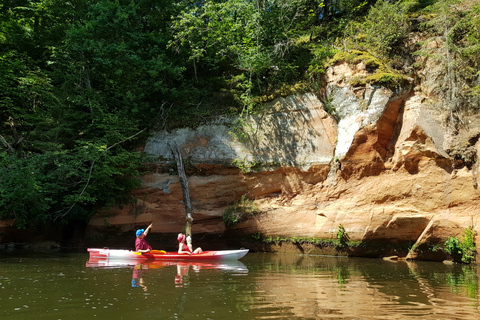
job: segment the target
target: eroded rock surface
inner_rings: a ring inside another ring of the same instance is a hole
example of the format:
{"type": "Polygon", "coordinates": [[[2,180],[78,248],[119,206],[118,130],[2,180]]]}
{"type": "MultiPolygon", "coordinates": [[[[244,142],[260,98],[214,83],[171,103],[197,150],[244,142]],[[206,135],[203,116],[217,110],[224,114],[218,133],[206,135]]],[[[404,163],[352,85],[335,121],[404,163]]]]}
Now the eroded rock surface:
{"type": "MultiPolygon", "coordinates": [[[[395,92],[382,87],[352,88],[347,80],[356,74],[367,72],[361,65],[352,67],[342,63],[329,69],[326,90],[330,103],[336,107],[336,119],[326,113],[320,100],[313,93],[278,99],[266,108],[269,113],[248,117],[241,136],[230,133],[237,131],[230,120],[198,128],[155,133],[145,147],[145,151],[155,157],[158,170],[143,177],[143,187],[133,193],[137,203],[121,208],[111,208],[95,216],[88,225],[90,233],[100,232],[106,224],[122,227],[126,232],[154,221],[153,233],[180,232],[185,224],[181,188],[174,170],[164,168],[172,159],[168,144],[174,142],[182,148],[183,157],[189,161],[189,185],[194,211],[194,233],[222,234],[226,231],[221,217],[226,209],[243,196],[253,200],[259,214],[244,219],[235,228],[236,234],[251,235],[260,233],[264,236],[334,238],[340,225],[344,226],[351,240],[366,241],[378,241],[386,243],[407,242],[418,245],[443,243],[447,237],[461,236],[465,228],[473,226],[478,233],[479,193],[477,189],[478,170],[475,165],[468,166],[451,157],[448,152],[473,135],[470,129],[459,130],[454,138],[445,116],[432,102],[431,97],[436,89],[426,83],[427,89],[419,90],[407,87],[395,92]],[[233,166],[232,161],[247,169],[253,167],[254,171],[246,173],[233,166]]],[[[478,149],[478,142],[470,147],[478,149]]]]}

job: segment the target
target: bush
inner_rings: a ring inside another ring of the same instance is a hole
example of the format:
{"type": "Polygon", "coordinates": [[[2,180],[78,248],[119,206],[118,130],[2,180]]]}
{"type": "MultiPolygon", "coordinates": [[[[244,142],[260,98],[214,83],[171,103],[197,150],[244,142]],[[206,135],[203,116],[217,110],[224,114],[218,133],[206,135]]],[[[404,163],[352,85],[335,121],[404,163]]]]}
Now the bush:
{"type": "Polygon", "coordinates": [[[445,242],[444,247],[445,252],[446,252],[454,257],[461,257],[461,261],[468,264],[475,261],[476,254],[476,250],[475,239],[476,233],[471,226],[465,229],[465,231],[461,241],[456,237],[452,237],[448,238],[445,242]]]}
{"type": "Polygon", "coordinates": [[[342,224],[340,224],[337,232],[336,237],[341,246],[346,246],[348,242],[350,239],[345,229],[342,224]]]}
{"type": "Polygon", "coordinates": [[[462,239],[462,253],[463,251],[462,260],[463,262],[468,263],[475,261],[476,254],[476,250],[475,239],[476,233],[473,229],[472,227],[465,229],[465,231],[464,235],[462,239]]]}
{"type": "Polygon", "coordinates": [[[247,199],[246,194],[241,197],[240,201],[237,202],[227,208],[224,213],[222,219],[224,223],[227,228],[232,228],[236,226],[240,222],[246,219],[250,216],[252,216],[258,212],[258,210],[254,203],[254,200],[247,199]]]}
{"type": "Polygon", "coordinates": [[[458,238],[456,237],[450,237],[445,241],[444,248],[445,252],[446,252],[451,255],[461,255],[462,253],[461,244],[458,238]]]}
{"type": "Polygon", "coordinates": [[[406,36],[408,32],[409,24],[408,20],[405,15],[407,9],[400,6],[399,3],[392,3],[381,1],[371,9],[368,15],[362,23],[355,22],[350,25],[347,32],[348,40],[352,48],[357,48],[363,51],[374,52],[382,56],[388,56],[395,51],[396,48],[406,36]]]}

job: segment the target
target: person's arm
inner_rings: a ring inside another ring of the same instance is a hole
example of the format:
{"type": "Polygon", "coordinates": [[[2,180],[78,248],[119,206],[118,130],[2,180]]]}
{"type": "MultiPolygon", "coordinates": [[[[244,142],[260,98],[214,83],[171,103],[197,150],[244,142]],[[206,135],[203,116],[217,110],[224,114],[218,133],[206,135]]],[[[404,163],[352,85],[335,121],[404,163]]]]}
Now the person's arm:
{"type": "Polygon", "coordinates": [[[141,241],[137,242],[137,240],[135,246],[136,248],[135,252],[146,253],[147,253],[151,251],[150,247],[147,243],[147,249],[140,249],[145,246],[143,245],[146,243],[144,239],[136,239],[141,241]]]}
{"type": "Polygon", "coordinates": [[[146,229],[143,234],[145,235],[143,236],[147,236],[147,235],[153,224],[152,222],[146,229]]]}
{"type": "Polygon", "coordinates": [[[193,249],[191,238],[192,237],[188,236],[186,238],[186,244],[190,252],[191,252],[195,251],[193,249]]]}

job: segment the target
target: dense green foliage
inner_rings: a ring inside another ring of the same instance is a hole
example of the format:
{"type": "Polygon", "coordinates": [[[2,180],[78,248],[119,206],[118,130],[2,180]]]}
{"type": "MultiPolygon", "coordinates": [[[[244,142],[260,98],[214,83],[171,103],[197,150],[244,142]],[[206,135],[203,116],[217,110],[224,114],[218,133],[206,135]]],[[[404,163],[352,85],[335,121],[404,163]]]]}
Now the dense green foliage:
{"type": "Polygon", "coordinates": [[[425,16],[429,18],[422,25],[422,30],[426,30],[446,40],[444,53],[423,51],[417,52],[417,54],[427,55],[440,61],[446,68],[445,80],[446,84],[443,93],[444,107],[459,118],[459,112],[477,111],[480,106],[480,85],[478,76],[480,65],[480,4],[474,1],[445,0],[436,2],[424,10],[425,16]]]}
{"type": "Polygon", "coordinates": [[[88,219],[101,206],[127,200],[128,191],[135,186],[145,159],[136,149],[147,135],[149,129],[193,125],[219,114],[244,114],[254,111],[259,103],[294,92],[309,91],[321,93],[322,76],[329,64],[341,59],[351,62],[362,60],[372,72],[371,76],[354,80],[360,85],[367,83],[400,87],[405,71],[405,56],[410,55],[404,43],[412,27],[412,20],[422,14],[425,21],[421,27],[432,34],[446,36],[452,55],[461,66],[462,74],[452,78],[453,83],[463,77],[464,91],[451,94],[469,100],[480,92],[475,80],[478,75],[480,38],[479,5],[463,12],[453,0],[181,0],[174,1],[160,0],[5,0],[0,5],[0,219],[14,218],[18,227],[41,223],[64,222],[88,219]]]}
{"type": "Polygon", "coordinates": [[[459,257],[463,263],[470,263],[475,261],[476,255],[476,246],[475,242],[476,232],[471,228],[466,228],[461,242],[457,237],[451,237],[446,240],[444,246],[444,250],[455,258],[459,257]]]}

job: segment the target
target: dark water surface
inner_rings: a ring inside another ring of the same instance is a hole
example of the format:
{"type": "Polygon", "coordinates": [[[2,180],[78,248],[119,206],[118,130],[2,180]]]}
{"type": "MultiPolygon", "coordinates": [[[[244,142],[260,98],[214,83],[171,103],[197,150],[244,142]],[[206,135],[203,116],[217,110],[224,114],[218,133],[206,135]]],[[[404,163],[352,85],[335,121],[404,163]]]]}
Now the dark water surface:
{"type": "Polygon", "coordinates": [[[154,263],[139,265],[110,265],[104,261],[100,263],[88,263],[88,253],[13,256],[0,252],[0,319],[249,319],[480,319],[479,266],[445,265],[441,263],[415,262],[392,262],[374,259],[248,253],[241,261],[221,264],[197,263],[154,263]]]}

